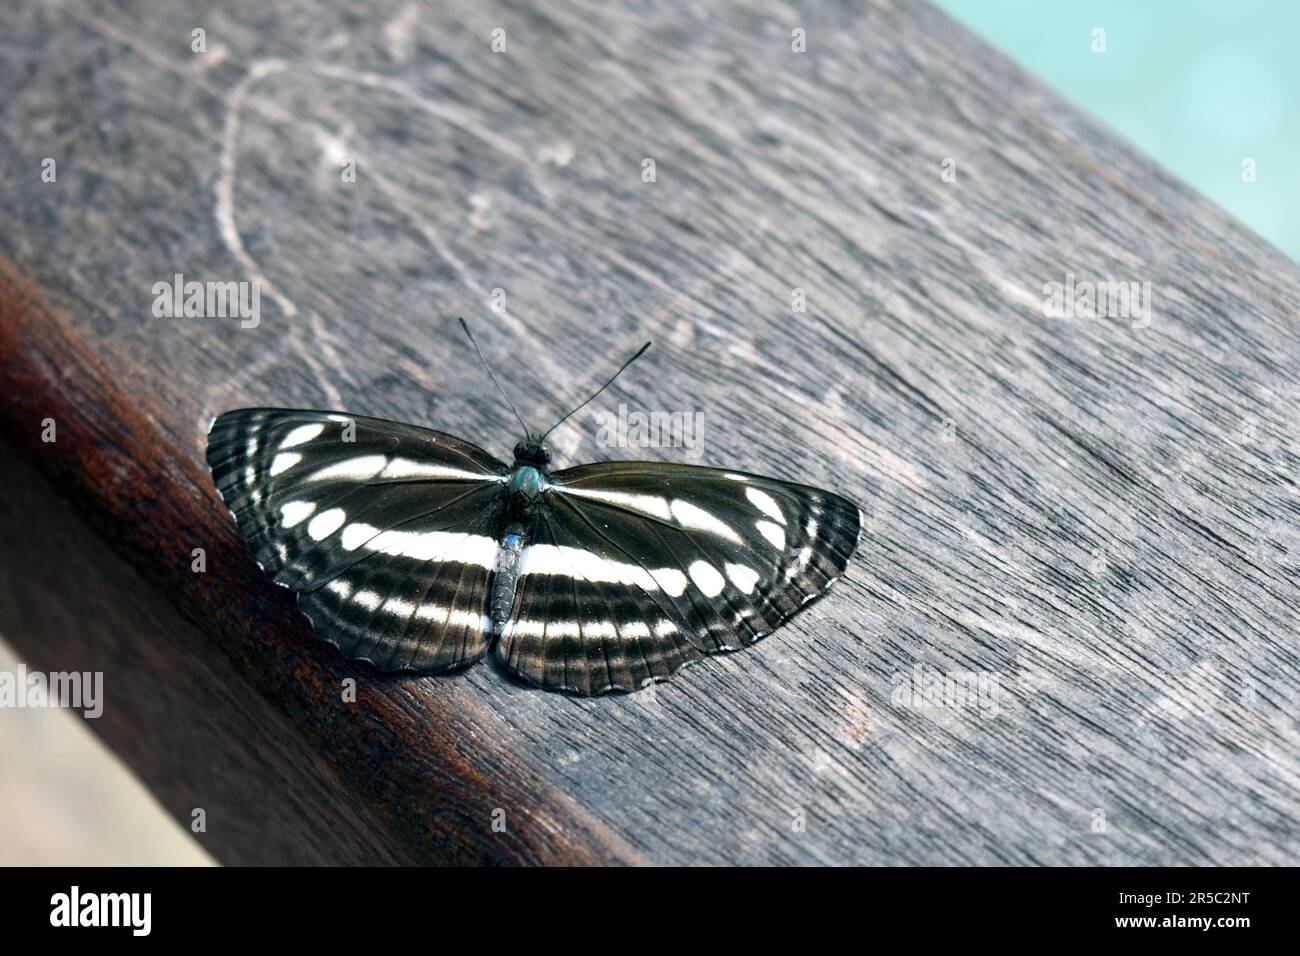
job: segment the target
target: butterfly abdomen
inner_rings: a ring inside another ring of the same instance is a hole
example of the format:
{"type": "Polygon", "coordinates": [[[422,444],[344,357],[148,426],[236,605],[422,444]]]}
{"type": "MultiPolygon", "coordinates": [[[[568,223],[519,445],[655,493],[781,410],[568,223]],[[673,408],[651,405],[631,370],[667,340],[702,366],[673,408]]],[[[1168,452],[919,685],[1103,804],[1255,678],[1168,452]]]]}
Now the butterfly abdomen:
{"type": "Polygon", "coordinates": [[[500,634],[512,612],[518,578],[520,557],[526,544],[526,538],[522,525],[513,524],[506,529],[501,539],[496,556],[490,602],[490,617],[494,633],[500,634]]]}

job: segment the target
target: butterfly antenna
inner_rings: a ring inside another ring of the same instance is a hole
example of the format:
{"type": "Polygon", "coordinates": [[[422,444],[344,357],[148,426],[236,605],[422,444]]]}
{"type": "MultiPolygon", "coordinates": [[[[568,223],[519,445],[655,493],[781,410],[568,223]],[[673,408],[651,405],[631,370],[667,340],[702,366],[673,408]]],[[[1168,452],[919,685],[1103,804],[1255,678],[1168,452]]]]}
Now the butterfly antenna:
{"type": "Polygon", "coordinates": [[[592,401],[599,395],[631,364],[651,347],[652,342],[646,342],[637,352],[624,362],[622,366],[592,395],[565,415],[541,436],[537,443],[544,442],[545,438],[561,424],[574,414],[592,401]]]}
{"type": "Polygon", "coordinates": [[[495,375],[479,347],[464,318],[460,316],[459,321],[464,331],[474,348],[484,367],[524,430],[525,440],[531,441],[531,432],[519,413],[508,395],[495,375]]]}

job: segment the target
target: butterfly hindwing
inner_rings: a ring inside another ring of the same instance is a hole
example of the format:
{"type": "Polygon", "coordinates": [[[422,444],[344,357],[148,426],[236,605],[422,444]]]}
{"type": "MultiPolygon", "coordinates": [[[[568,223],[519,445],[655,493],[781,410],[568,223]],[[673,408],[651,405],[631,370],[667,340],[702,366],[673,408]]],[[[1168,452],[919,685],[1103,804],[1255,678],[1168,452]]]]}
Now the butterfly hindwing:
{"type": "Polygon", "coordinates": [[[382,669],[444,670],[481,658],[492,638],[488,611],[497,529],[509,468],[473,445],[444,433],[377,419],[328,412],[246,408],[221,415],[211,426],[207,453],[214,480],[260,565],[278,582],[298,592],[298,604],[322,637],[336,644],[347,657],[369,659],[382,669]]]}
{"type": "Polygon", "coordinates": [[[609,462],[576,467],[551,474],[552,490],[533,539],[525,546],[520,561],[514,613],[497,643],[497,658],[510,669],[543,687],[593,694],[613,689],[637,689],[648,680],[668,678],[685,663],[705,654],[738,649],[771,632],[830,586],[844,570],[858,538],[860,516],[857,506],[843,497],[813,488],[742,473],[692,466],[639,462],[609,462]]]}
{"type": "Polygon", "coordinates": [[[497,644],[496,656],[508,669],[545,688],[595,694],[614,689],[637,689],[650,680],[670,678],[684,663],[702,656],[686,629],[680,626],[674,609],[658,594],[652,580],[639,587],[636,582],[646,571],[628,562],[607,558],[590,537],[579,533],[586,524],[580,520],[567,522],[559,516],[540,520],[535,537],[523,550],[513,612],[497,644]]]}

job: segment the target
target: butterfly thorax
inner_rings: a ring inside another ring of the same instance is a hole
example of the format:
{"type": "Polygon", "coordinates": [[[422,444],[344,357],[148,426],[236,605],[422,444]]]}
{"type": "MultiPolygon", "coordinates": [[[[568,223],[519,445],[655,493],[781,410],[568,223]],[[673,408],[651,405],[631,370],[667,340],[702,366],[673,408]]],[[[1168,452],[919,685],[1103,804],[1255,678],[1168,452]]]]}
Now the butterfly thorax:
{"type": "Polygon", "coordinates": [[[514,450],[515,460],[508,484],[508,514],[516,518],[533,514],[544,504],[548,483],[545,471],[551,457],[549,449],[540,443],[524,441],[517,444],[514,450]]]}
{"type": "Polygon", "coordinates": [[[511,474],[508,487],[509,502],[508,511],[514,518],[534,513],[544,502],[547,484],[544,472],[533,465],[517,463],[511,474]]]}

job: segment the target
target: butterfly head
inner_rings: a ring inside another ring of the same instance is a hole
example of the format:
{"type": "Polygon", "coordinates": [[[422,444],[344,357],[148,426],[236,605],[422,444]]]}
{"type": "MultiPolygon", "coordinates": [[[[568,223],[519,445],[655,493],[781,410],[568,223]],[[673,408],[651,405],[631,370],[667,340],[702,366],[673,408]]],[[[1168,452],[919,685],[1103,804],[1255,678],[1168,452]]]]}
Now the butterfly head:
{"type": "Polygon", "coordinates": [[[516,464],[526,464],[541,468],[547,466],[551,459],[551,451],[547,446],[539,442],[528,440],[518,442],[514,449],[516,464]]]}

